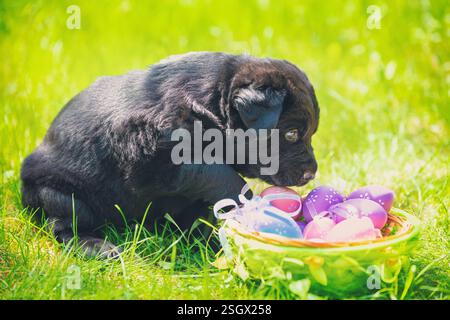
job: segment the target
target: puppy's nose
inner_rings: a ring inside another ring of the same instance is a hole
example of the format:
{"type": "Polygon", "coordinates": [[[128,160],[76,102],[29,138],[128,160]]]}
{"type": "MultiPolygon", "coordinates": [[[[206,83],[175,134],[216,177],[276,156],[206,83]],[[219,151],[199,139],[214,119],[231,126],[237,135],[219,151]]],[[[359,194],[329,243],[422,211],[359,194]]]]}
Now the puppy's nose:
{"type": "Polygon", "coordinates": [[[313,180],[315,178],[315,174],[314,173],[310,171],[306,171],[303,176],[303,179],[307,181],[313,180]]]}

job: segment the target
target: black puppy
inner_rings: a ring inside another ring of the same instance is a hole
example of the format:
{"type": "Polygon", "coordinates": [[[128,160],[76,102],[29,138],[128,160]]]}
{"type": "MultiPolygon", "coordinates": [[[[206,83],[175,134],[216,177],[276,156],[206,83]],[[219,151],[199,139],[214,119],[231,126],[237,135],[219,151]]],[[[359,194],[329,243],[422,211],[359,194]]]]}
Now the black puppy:
{"type": "Polygon", "coordinates": [[[123,224],[123,218],[114,205],[120,206],[127,219],[140,219],[151,202],[150,216],[154,219],[168,211],[182,225],[187,225],[210,205],[223,198],[236,198],[245,182],[240,175],[253,178],[258,177],[273,185],[303,185],[313,178],[317,168],[310,139],[318,127],[319,110],[313,88],[304,73],[287,61],[271,59],[260,59],[249,56],[205,52],[175,56],[152,66],[149,70],[131,72],[125,75],[101,78],[69,101],[53,122],[42,144],[24,160],[21,173],[23,204],[44,213],[53,226],[53,232],[59,241],[67,241],[73,237],[73,215],[76,215],[78,236],[91,254],[114,248],[95,233],[104,223],[123,224]],[[171,151],[174,144],[170,135],[177,127],[192,130],[195,120],[201,121],[205,129],[216,128],[221,130],[243,128],[280,129],[279,172],[271,176],[260,175],[260,164],[229,165],[225,164],[172,164],[171,151]]]}

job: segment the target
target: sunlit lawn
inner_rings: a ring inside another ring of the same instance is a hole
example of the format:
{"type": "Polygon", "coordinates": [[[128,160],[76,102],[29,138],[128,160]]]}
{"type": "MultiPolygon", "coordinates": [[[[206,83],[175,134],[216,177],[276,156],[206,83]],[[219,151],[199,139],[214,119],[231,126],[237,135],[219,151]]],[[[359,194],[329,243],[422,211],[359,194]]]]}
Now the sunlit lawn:
{"type": "MultiPolygon", "coordinates": [[[[142,69],[169,55],[191,51],[222,51],[288,59],[306,71],[315,87],[321,108],[321,124],[313,142],[319,165],[317,181],[297,190],[304,194],[317,185],[326,183],[346,192],[366,184],[383,184],[397,192],[396,206],[413,213],[422,220],[424,226],[418,251],[412,257],[412,263],[417,266],[416,277],[406,297],[417,299],[448,299],[450,295],[449,267],[450,149],[450,11],[446,1],[347,1],[173,1],[0,1],[0,164],[2,181],[0,188],[0,298],[24,299],[137,298],[211,298],[215,299],[248,298],[297,298],[283,283],[268,284],[260,281],[242,281],[227,270],[221,271],[210,265],[215,256],[197,232],[183,235],[171,229],[142,231],[140,235],[133,229],[122,235],[111,233],[129,251],[120,261],[84,260],[61,247],[42,229],[36,228],[20,206],[19,175],[21,161],[42,139],[50,123],[66,101],[101,75],[120,74],[132,69],[142,69]],[[68,30],[66,7],[75,3],[81,8],[81,30],[68,30]],[[76,290],[65,289],[68,267],[73,264],[81,269],[81,288],[76,290]],[[367,6],[378,4],[383,14],[379,29],[367,28],[367,6]]],[[[399,298],[398,292],[392,288],[364,298],[399,298]]],[[[250,181],[257,192],[265,186],[259,181],[250,181]]]]}

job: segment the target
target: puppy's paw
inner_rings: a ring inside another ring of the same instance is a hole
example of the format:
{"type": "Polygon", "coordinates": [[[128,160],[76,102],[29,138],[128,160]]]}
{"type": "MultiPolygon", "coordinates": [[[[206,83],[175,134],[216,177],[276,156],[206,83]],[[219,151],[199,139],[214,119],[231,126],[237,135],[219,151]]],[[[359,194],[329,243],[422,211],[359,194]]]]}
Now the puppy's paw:
{"type": "Polygon", "coordinates": [[[91,237],[84,237],[79,240],[80,245],[83,253],[85,257],[89,258],[112,259],[118,259],[123,250],[108,241],[104,239],[91,237]]]}

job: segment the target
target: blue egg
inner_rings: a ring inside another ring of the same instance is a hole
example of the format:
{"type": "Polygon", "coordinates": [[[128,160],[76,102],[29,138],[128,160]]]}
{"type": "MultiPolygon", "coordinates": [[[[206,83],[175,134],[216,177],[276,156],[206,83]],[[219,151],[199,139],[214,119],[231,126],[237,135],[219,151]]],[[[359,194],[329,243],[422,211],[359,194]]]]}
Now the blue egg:
{"type": "Polygon", "coordinates": [[[242,217],[244,221],[241,222],[251,229],[258,232],[268,233],[283,236],[289,238],[303,238],[302,231],[294,220],[288,215],[283,213],[279,213],[272,209],[267,208],[261,211],[257,214],[253,214],[246,217],[242,217]]]}

